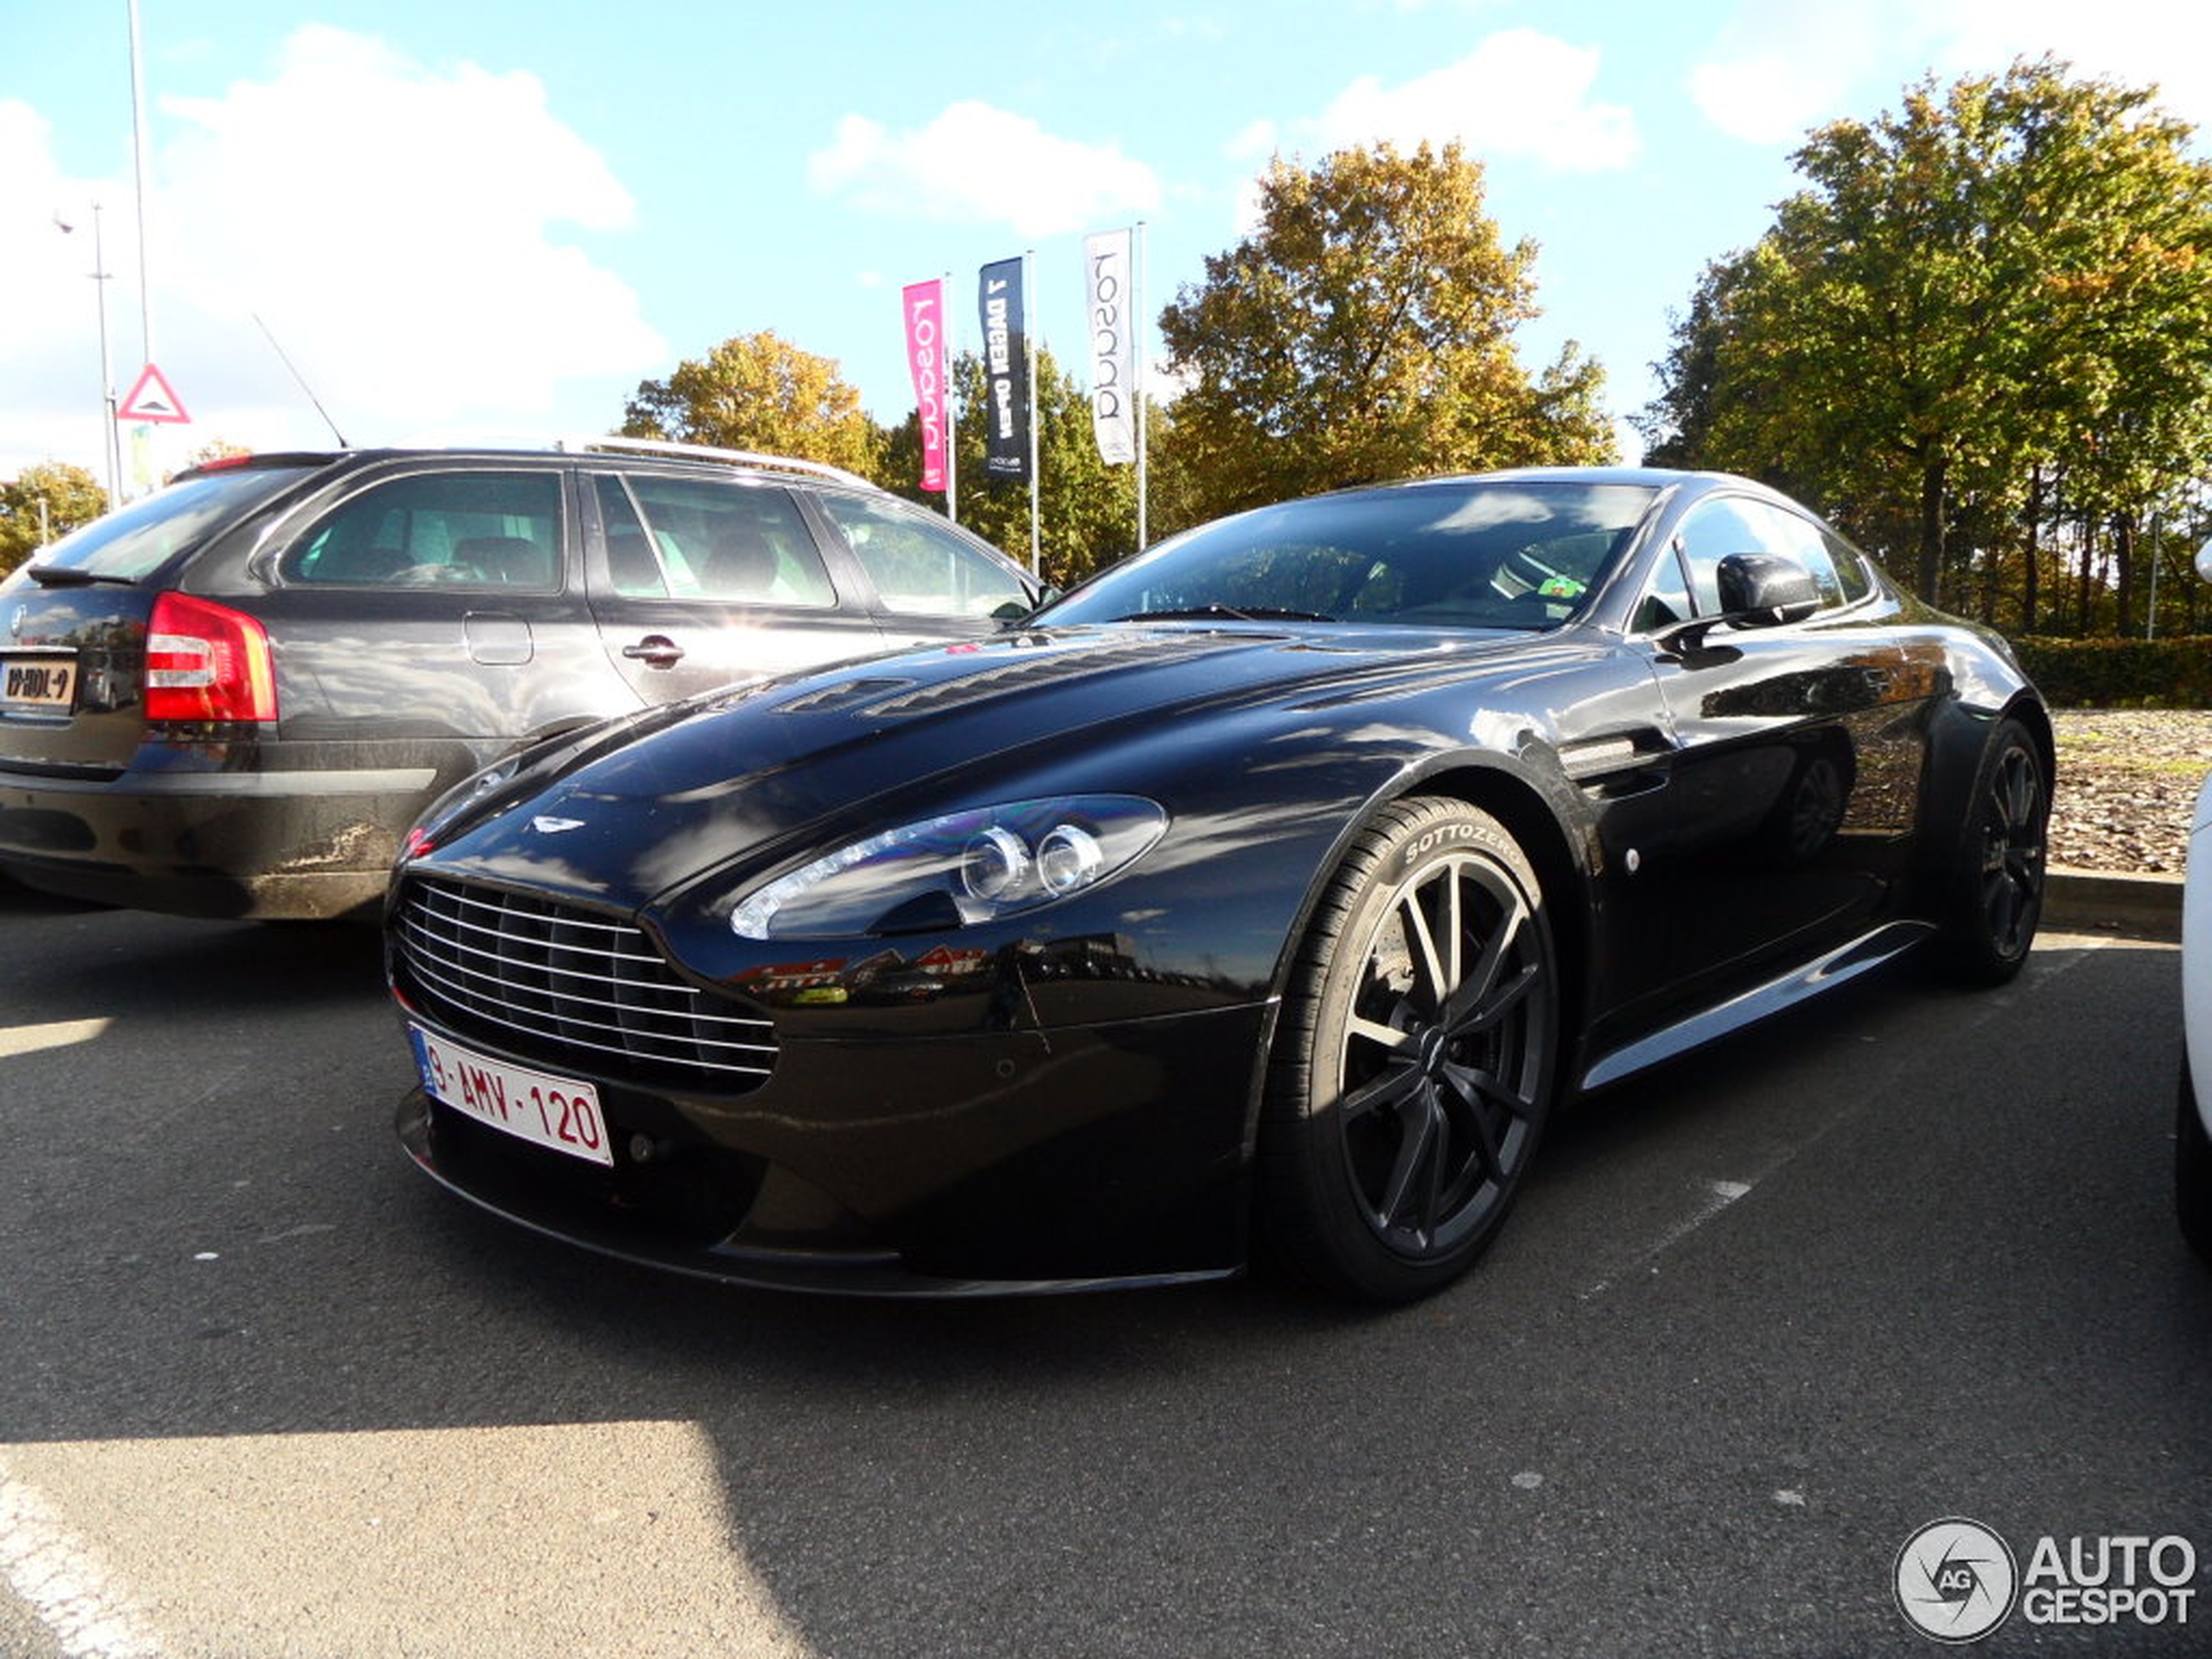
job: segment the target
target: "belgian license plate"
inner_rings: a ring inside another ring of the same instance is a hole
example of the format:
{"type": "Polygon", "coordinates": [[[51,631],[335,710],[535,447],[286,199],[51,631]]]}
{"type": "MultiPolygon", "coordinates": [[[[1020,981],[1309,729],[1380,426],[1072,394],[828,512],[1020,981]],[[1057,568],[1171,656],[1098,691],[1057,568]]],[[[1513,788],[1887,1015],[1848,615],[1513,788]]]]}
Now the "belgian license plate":
{"type": "Polygon", "coordinates": [[[613,1159],[596,1088],[590,1083],[519,1068],[467,1049],[412,1023],[409,1030],[424,1089],[442,1104],[523,1140],[558,1152],[611,1167],[613,1159]]]}
{"type": "Polygon", "coordinates": [[[72,661],[52,658],[10,658],[0,661],[0,703],[13,708],[66,711],[72,706],[77,681],[76,665],[72,661]]]}

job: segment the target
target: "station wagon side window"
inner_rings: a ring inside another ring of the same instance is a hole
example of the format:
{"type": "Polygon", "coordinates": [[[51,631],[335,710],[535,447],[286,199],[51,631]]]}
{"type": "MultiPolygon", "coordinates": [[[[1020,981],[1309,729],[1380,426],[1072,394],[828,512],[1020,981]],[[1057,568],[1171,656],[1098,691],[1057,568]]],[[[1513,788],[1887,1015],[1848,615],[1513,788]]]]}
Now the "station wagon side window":
{"type": "Polygon", "coordinates": [[[796,502],[782,489],[633,473],[622,479],[603,475],[597,484],[612,580],[617,591],[636,597],[829,609],[838,603],[834,586],[796,502]]]}
{"type": "Polygon", "coordinates": [[[340,503],[293,544],[280,561],[278,572],[287,582],[309,585],[554,592],[563,585],[562,480],[554,470],[426,472],[374,484],[340,503]]]}
{"type": "Polygon", "coordinates": [[[985,617],[1012,604],[1027,611],[1033,598],[1020,577],[925,514],[862,498],[826,492],[816,498],[845,537],[889,612],[985,617]]]}

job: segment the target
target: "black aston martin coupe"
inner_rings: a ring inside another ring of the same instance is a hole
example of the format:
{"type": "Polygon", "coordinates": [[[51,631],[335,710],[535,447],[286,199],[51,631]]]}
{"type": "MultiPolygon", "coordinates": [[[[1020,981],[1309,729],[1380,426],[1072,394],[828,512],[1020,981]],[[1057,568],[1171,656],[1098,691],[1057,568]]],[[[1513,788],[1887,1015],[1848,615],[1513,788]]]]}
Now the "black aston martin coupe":
{"type": "Polygon", "coordinates": [[[541,1231],[624,1257],[731,1281],[853,1292],[998,1292],[1217,1277],[1243,1266],[1257,1229],[1321,1286],[1374,1301],[1407,1300],[1449,1283],[1495,1234],[1557,1103],[1739,1028],[1927,941],[1964,978],[2000,982],[2021,966],[2038,921],[2053,745],[2044,707],[2001,640],[1905,598],[1847,541],[1772,490],[1727,475],[1564,469],[1426,480],[1265,507],[1195,529],[1109,570],[995,639],[879,656],[638,713],[523,753],[449,795],[415,827],[388,898],[388,972],[422,1075],[398,1126],[420,1167],[463,1197],[541,1231]]]}

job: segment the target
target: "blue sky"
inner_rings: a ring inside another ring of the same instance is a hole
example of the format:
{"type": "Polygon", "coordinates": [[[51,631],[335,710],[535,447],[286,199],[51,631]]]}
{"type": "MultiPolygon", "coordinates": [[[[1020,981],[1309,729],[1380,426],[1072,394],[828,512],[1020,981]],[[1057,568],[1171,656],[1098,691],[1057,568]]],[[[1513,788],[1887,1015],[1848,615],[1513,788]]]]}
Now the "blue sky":
{"type": "Polygon", "coordinates": [[[137,378],[150,309],[154,357],[194,420],[159,435],[158,464],[216,437],[262,448],[330,442],[262,330],[274,335],[351,442],[608,430],[636,384],[733,334],[766,328],[839,362],[881,420],[911,407],[898,339],[900,285],[950,271],[970,342],[975,266],[1034,248],[1037,327],[1066,361],[1079,354],[1081,234],[1141,219],[1148,226],[1150,314],[1241,235],[1256,174],[1276,151],[1311,158],[1352,142],[1459,138],[1487,165],[1491,209],[1507,240],[1534,239],[1543,317],[1521,336],[1535,366],[1575,338],[1603,363],[1616,415],[1650,397],[1649,366],[1704,261],[1754,239],[1793,183],[1787,155],[1811,125],[1888,109],[1918,76],[2000,71],[2016,53],[2060,52],[2083,71],[2160,86],[2168,108],[2212,132],[2212,8],[2119,0],[1877,0],[1837,7],[1764,0],[1686,0],[1674,6],[1501,0],[1183,0],[1109,6],[573,3],[141,0],[150,307],[141,305],[125,0],[9,0],[0,24],[0,476],[49,456],[98,468],[101,417],[90,205],[100,202],[117,392],[137,378]]]}

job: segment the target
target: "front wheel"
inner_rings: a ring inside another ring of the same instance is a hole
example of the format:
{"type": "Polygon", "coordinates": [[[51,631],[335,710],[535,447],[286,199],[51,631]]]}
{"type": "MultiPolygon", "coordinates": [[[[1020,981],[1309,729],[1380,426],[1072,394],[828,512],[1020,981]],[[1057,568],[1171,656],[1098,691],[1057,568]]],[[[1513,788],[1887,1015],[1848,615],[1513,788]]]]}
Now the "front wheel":
{"type": "Polygon", "coordinates": [[[1320,1285],[1371,1302],[1401,1303],[1436,1291],[1463,1272],[1494,1234],[1521,1184],[1549,1113],[1559,1010],[1553,941],[1535,873],[1521,850],[1495,819],[1459,800],[1421,797],[1391,805],[1359,838],[1329,884],[1303,944],[1288,988],[1271,1071],[1261,1150],[1266,1216],[1281,1253],[1320,1285]]]}
{"type": "Polygon", "coordinates": [[[1952,977],[1967,983],[1992,987],[2012,980],[2025,962],[2038,927],[2043,898],[2050,784],[2040,748],[2022,723],[2008,718],[1997,725],[1986,745],[1974,782],[1963,840],[1950,880],[1941,936],[1944,963],[1952,977]]]}

